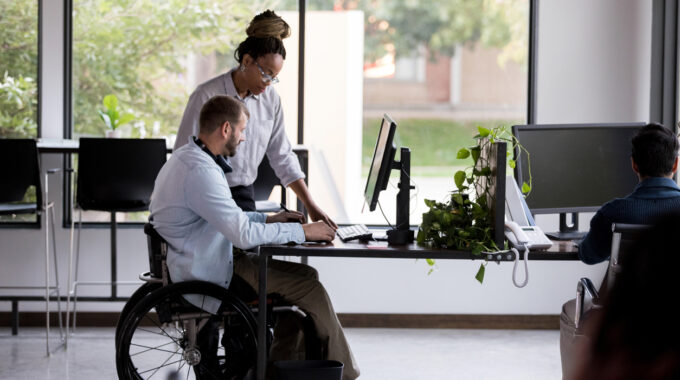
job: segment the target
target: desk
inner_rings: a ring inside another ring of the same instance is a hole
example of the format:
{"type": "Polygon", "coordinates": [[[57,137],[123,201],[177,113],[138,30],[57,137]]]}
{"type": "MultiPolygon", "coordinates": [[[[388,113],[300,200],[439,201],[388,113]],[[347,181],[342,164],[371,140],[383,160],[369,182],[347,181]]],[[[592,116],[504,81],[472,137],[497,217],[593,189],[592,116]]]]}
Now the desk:
{"type": "MultiPolygon", "coordinates": [[[[336,238],[332,243],[324,244],[307,243],[299,245],[273,245],[263,246],[258,249],[260,258],[259,263],[259,287],[258,291],[259,305],[266,305],[267,262],[270,256],[331,257],[376,258],[391,259],[395,258],[412,259],[423,258],[440,259],[473,260],[482,258],[474,256],[468,251],[458,251],[443,249],[423,247],[413,244],[402,246],[390,246],[385,242],[371,242],[367,243],[353,242],[343,242],[336,238]]],[[[550,250],[542,252],[534,251],[529,253],[529,260],[562,260],[571,261],[578,260],[577,249],[573,242],[554,242],[555,244],[550,250]]],[[[266,344],[266,312],[258,312],[258,342],[257,375],[258,380],[264,380],[267,359],[266,344]]],[[[494,261],[514,261],[514,253],[506,251],[493,256],[500,259],[494,261]]],[[[520,259],[523,259],[524,254],[520,252],[520,259]]]]}
{"type": "MultiPolygon", "coordinates": [[[[78,154],[79,144],[79,140],[69,139],[43,138],[37,139],[37,148],[39,153],[51,153],[74,154],[78,154]]],[[[172,153],[172,147],[166,145],[166,149],[167,153],[172,153]]]]}

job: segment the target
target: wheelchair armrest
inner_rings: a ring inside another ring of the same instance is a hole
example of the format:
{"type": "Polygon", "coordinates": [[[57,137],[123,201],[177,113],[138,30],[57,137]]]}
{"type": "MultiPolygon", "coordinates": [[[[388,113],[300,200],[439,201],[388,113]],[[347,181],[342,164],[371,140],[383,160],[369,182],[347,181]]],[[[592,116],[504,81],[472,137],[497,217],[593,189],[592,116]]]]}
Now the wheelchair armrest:
{"type": "Polygon", "coordinates": [[[574,322],[576,328],[580,328],[580,323],[585,312],[592,309],[598,309],[602,307],[600,295],[589,278],[581,278],[577,285],[574,322]],[[585,300],[586,302],[586,294],[590,302],[590,307],[586,307],[585,300]]]}

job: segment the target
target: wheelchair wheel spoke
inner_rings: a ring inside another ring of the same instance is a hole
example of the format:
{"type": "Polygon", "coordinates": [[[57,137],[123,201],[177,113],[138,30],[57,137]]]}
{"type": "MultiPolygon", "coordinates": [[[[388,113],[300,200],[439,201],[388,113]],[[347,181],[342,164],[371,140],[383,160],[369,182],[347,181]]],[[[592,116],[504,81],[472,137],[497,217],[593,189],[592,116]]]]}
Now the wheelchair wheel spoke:
{"type": "Polygon", "coordinates": [[[159,333],[159,335],[165,335],[166,336],[172,340],[179,346],[180,346],[180,343],[174,338],[167,333],[164,328],[155,321],[152,319],[147,315],[144,317],[156,325],[162,333],[162,334],[159,333]]]}
{"type": "Polygon", "coordinates": [[[163,364],[158,367],[149,369],[138,373],[140,375],[147,373],[151,371],[155,371],[146,379],[149,379],[158,372],[161,368],[173,365],[179,362],[183,361],[183,359],[182,359],[168,363],[169,357],[163,364]]]}
{"type": "Polygon", "coordinates": [[[153,334],[165,337],[168,334],[162,333],[161,333],[147,329],[140,327],[138,327],[137,330],[145,332],[152,334],[153,334]]]}
{"type": "Polygon", "coordinates": [[[130,342],[130,346],[133,346],[142,348],[146,348],[146,350],[143,350],[130,355],[130,357],[138,355],[152,350],[171,353],[178,354],[178,350],[173,351],[165,349],[161,349],[161,347],[166,346],[171,344],[175,344],[174,342],[170,342],[153,347],[135,343],[130,342]]]}

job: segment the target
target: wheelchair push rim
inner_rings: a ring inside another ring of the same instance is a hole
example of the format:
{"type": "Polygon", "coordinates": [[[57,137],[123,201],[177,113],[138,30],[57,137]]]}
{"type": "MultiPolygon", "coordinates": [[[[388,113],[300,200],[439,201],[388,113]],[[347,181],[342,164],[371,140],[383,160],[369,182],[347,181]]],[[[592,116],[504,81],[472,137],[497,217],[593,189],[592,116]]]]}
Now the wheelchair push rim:
{"type": "Polygon", "coordinates": [[[116,360],[118,374],[121,379],[140,379],[178,377],[184,379],[204,378],[213,379],[225,379],[242,378],[254,368],[257,348],[256,323],[253,314],[245,304],[223,287],[200,281],[193,281],[173,284],[154,291],[142,298],[132,309],[123,323],[119,339],[116,360]],[[216,313],[210,313],[205,305],[218,300],[220,306],[216,313]],[[211,350],[200,345],[209,341],[218,348],[211,350]],[[210,338],[200,340],[199,334],[207,334],[210,338]]]}

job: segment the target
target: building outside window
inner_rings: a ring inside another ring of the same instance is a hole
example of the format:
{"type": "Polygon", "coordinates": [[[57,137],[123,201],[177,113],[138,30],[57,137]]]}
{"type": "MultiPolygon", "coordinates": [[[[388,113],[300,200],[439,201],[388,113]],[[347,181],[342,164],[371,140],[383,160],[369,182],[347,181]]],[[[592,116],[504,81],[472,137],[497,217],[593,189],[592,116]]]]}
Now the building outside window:
{"type": "MultiPolygon", "coordinates": [[[[411,193],[411,224],[419,224],[426,207],[423,199],[444,200],[455,186],[453,176],[461,164],[455,157],[459,148],[472,145],[477,126],[489,128],[527,123],[529,0],[436,1],[425,6],[420,2],[401,0],[351,1],[309,0],[306,20],[304,144],[310,149],[310,188],[316,199],[337,222],[377,224],[394,223],[398,175],[393,171],[388,189],[380,196],[380,204],[385,213],[363,211],[363,191],[382,116],[386,112],[398,123],[396,145],[411,148],[411,177],[417,189],[411,193]]],[[[287,124],[293,123],[292,115],[287,112],[287,124]]],[[[297,20],[290,19],[293,29],[297,29],[297,20]]]]}

